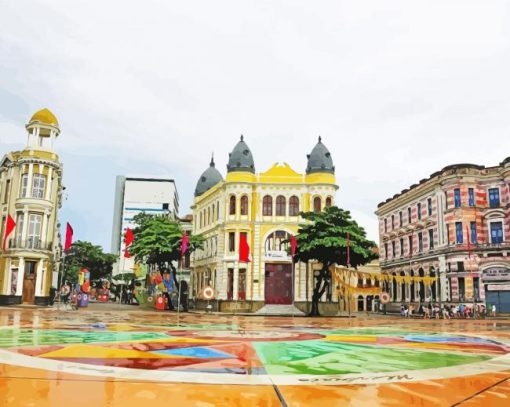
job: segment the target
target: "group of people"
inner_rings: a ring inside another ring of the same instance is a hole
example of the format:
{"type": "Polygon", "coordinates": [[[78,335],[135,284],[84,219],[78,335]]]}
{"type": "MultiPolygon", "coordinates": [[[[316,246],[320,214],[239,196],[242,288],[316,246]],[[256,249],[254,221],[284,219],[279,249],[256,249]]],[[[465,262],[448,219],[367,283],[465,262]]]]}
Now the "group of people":
{"type": "Polygon", "coordinates": [[[417,317],[432,319],[430,318],[458,319],[463,318],[467,319],[472,318],[484,318],[489,316],[489,309],[490,311],[490,316],[495,317],[496,315],[496,307],[494,304],[489,308],[482,304],[444,304],[440,306],[429,302],[428,305],[420,303],[417,308],[412,304],[402,304],[400,310],[400,315],[406,318],[418,316],[417,317]]]}
{"type": "Polygon", "coordinates": [[[68,305],[77,306],[77,303],[79,291],[79,287],[72,285],[66,280],[61,286],[59,291],[58,296],[60,300],[60,303],[66,306],[68,305]]]}

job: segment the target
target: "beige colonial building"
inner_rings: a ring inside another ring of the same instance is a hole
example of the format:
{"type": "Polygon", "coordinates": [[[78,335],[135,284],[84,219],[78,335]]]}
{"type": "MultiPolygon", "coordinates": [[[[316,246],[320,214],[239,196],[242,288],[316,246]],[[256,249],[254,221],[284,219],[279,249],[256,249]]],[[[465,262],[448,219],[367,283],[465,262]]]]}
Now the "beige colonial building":
{"type": "Polygon", "coordinates": [[[405,302],[417,303],[446,301],[451,302],[486,302],[497,306],[498,311],[510,312],[510,157],[505,159],[498,165],[489,167],[471,164],[457,164],[448,166],[413,185],[379,204],[376,213],[379,219],[381,269],[388,278],[385,290],[390,293],[393,301],[398,303],[405,302]]]}
{"type": "Polygon", "coordinates": [[[324,207],[333,205],[337,188],[332,157],[320,139],[308,157],[306,174],[298,173],[285,163],[275,164],[265,172],[256,173],[252,154],[242,137],[229,156],[225,180],[216,168],[213,160],[197,182],[193,206],[193,233],[204,235],[205,241],[204,249],[194,253],[192,260],[193,277],[192,282],[192,295],[199,298],[204,286],[211,285],[215,290],[217,299],[222,301],[224,311],[234,302],[237,308],[254,311],[266,304],[290,304],[294,302],[305,302],[311,298],[313,279],[313,270],[304,264],[297,264],[293,275],[291,258],[288,254],[286,240],[297,232],[300,220],[299,211],[321,211],[324,207]],[[250,262],[239,262],[239,248],[240,238],[244,234],[250,247],[250,262]]]}
{"type": "Polygon", "coordinates": [[[57,118],[46,108],[35,113],[26,126],[28,137],[26,147],[22,150],[6,154],[0,163],[0,214],[1,218],[0,233],[3,243],[6,232],[6,223],[9,215],[16,221],[16,227],[7,238],[5,248],[0,254],[0,304],[48,304],[51,282],[60,248],[57,215],[57,210],[61,205],[62,181],[62,166],[54,149],[54,143],[60,132],[57,118]]]}

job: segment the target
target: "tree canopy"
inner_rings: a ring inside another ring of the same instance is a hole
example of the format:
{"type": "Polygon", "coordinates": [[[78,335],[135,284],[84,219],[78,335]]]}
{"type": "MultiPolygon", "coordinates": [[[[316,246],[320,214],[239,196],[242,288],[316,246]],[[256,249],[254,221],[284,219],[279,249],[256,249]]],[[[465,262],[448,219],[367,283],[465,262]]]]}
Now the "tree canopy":
{"type": "Polygon", "coordinates": [[[319,300],[331,283],[330,266],[337,264],[347,266],[347,249],[349,245],[350,258],[349,265],[355,268],[377,258],[376,244],[366,238],[366,232],[351,216],[349,211],[334,206],[325,208],[323,212],[318,213],[312,212],[301,213],[301,217],[306,221],[300,225],[296,238],[297,246],[295,260],[305,262],[316,260],[322,264],[322,269],[317,277],[312,298],[312,308],[310,312],[311,316],[319,315],[318,306],[319,300]]]}
{"type": "MultiPolygon", "coordinates": [[[[133,229],[134,240],[129,249],[129,253],[135,257],[135,261],[141,263],[145,263],[149,265],[155,265],[160,269],[167,267],[174,268],[172,262],[181,259],[181,250],[183,230],[180,224],[174,220],[166,216],[151,215],[143,213],[139,213],[133,218],[138,227],[133,229]]],[[[185,255],[189,255],[195,250],[203,247],[203,240],[202,236],[188,234],[188,243],[185,255]]]]}
{"type": "Polygon", "coordinates": [[[348,235],[350,242],[350,266],[356,268],[378,257],[374,250],[377,246],[374,242],[367,239],[365,230],[351,217],[350,212],[337,207],[332,206],[319,213],[311,212],[301,213],[301,217],[307,222],[300,225],[296,238],[297,242],[296,260],[303,261],[315,260],[328,265],[337,264],[347,266],[347,257],[348,235]]]}
{"type": "Polygon", "coordinates": [[[64,274],[64,278],[73,282],[77,281],[77,275],[82,268],[87,268],[90,272],[90,280],[96,280],[107,277],[111,274],[113,265],[116,260],[116,256],[108,253],[104,253],[101,247],[93,244],[91,242],[78,240],[74,242],[65,257],[64,274]]]}

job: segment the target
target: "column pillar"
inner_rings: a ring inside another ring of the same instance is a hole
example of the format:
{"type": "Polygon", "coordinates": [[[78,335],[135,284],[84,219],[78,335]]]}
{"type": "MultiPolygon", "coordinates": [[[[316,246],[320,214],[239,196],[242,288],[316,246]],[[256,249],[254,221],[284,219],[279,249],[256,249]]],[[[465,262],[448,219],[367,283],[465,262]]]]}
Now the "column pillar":
{"type": "Polygon", "coordinates": [[[5,295],[10,295],[11,274],[11,258],[7,257],[5,261],[5,269],[4,273],[5,273],[4,285],[2,288],[2,294],[5,295]]]}
{"type": "Polygon", "coordinates": [[[35,290],[35,296],[42,296],[42,292],[43,272],[43,259],[40,259],[37,263],[36,275],[35,290]]]}
{"type": "Polygon", "coordinates": [[[27,233],[28,227],[28,208],[26,207],[24,207],[23,212],[23,226],[21,236],[22,245],[26,240],[27,233]]]}
{"type": "Polygon", "coordinates": [[[19,258],[18,274],[17,278],[19,279],[17,281],[16,296],[22,296],[23,290],[23,285],[25,266],[25,259],[22,257],[19,258]]]}
{"type": "Polygon", "coordinates": [[[30,162],[29,167],[27,185],[27,197],[32,197],[33,178],[33,168],[34,164],[30,162]]]}
{"type": "Polygon", "coordinates": [[[45,193],[45,199],[47,200],[51,200],[52,179],[53,171],[53,167],[50,166],[48,169],[47,183],[45,193]]]}
{"type": "Polygon", "coordinates": [[[47,230],[49,218],[49,214],[50,215],[48,211],[45,211],[42,218],[41,234],[40,238],[41,242],[41,248],[44,250],[47,239],[47,230]]]}
{"type": "Polygon", "coordinates": [[[233,300],[238,300],[238,291],[239,271],[239,264],[237,260],[235,263],[234,270],[233,289],[233,300]]]}

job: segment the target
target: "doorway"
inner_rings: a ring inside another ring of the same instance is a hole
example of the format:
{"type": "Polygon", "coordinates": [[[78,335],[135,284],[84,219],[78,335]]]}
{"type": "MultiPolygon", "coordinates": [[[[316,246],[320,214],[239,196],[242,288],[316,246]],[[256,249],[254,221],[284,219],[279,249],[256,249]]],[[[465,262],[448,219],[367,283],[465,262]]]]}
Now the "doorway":
{"type": "Polygon", "coordinates": [[[267,263],[265,266],[265,304],[292,304],[292,264],[267,263]]]}
{"type": "Polygon", "coordinates": [[[35,283],[36,275],[37,261],[25,261],[25,267],[23,279],[23,283],[22,302],[25,303],[34,303],[35,297],[35,283]]]}

